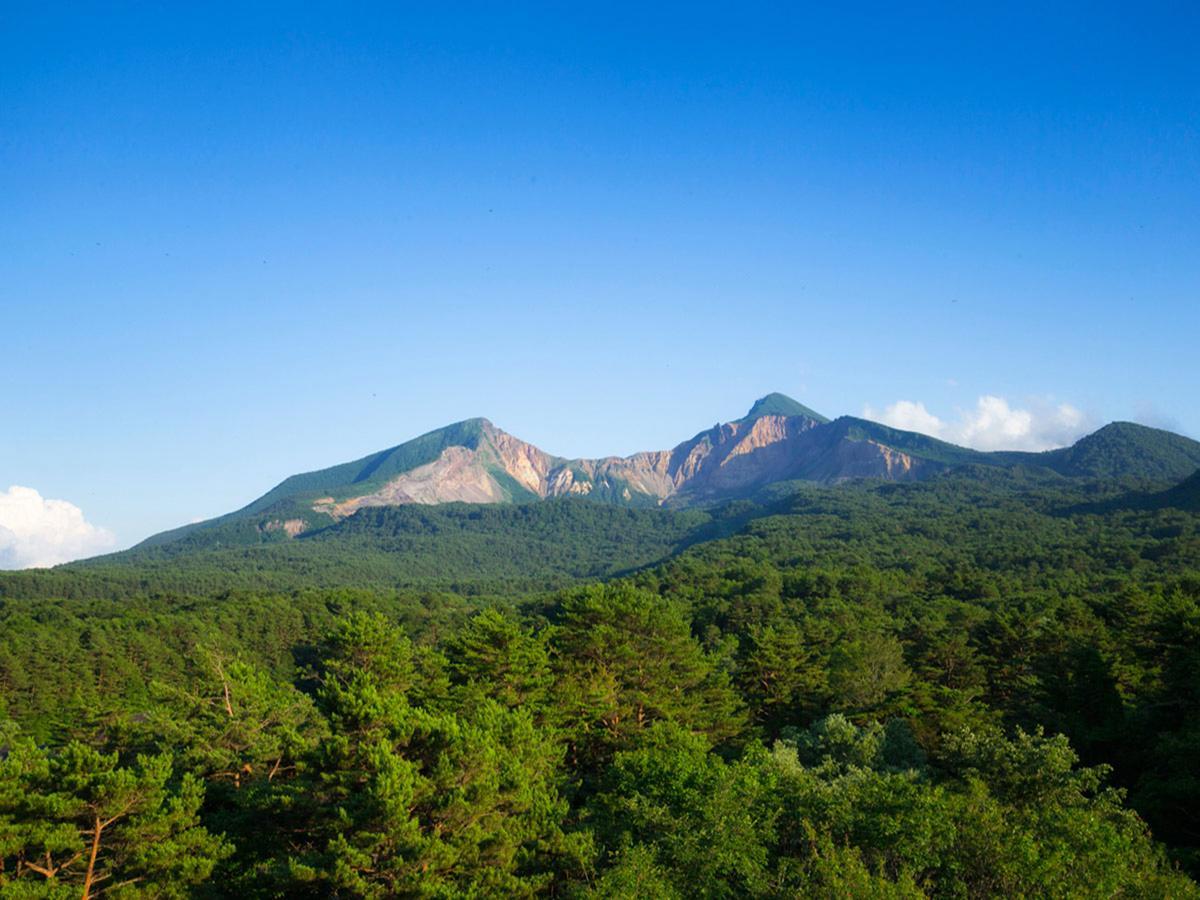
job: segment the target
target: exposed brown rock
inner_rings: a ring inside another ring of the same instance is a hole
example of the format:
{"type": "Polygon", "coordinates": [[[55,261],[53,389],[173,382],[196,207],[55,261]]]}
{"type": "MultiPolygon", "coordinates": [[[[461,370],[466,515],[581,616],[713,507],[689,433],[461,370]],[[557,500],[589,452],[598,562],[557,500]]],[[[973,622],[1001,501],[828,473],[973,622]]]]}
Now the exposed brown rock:
{"type": "Polygon", "coordinates": [[[539,498],[612,492],[628,503],[640,496],[644,501],[673,504],[732,494],[776,481],[797,478],[829,482],[858,478],[908,480],[918,477],[925,463],[874,441],[833,436],[818,427],[820,423],[805,416],[765,415],[717,426],[668,451],[641,452],[628,457],[567,460],[554,457],[484,421],[481,443],[475,448],[456,446],[445,449],[435,461],[401,474],[371,493],[339,501],[324,497],[313,504],[314,510],[342,518],[363,507],[454,502],[493,503],[510,499],[510,493],[496,476],[502,473],[539,498]]]}
{"type": "Polygon", "coordinates": [[[278,519],[272,520],[261,526],[261,530],[267,532],[272,532],[282,529],[292,539],[307,529],[307,522],[302,519],[295,518],[282,521],[278,519]]]}

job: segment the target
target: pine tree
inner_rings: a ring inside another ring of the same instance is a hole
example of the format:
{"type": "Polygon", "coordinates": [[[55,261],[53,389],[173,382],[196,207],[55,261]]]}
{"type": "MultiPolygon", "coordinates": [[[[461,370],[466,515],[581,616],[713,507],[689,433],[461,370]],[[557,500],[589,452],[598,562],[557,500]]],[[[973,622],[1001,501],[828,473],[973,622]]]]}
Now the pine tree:
{"type": "Polygon", "coordinates": [[[187,897],[190,887],[204,882],[232,847],[199,825],[198,814],[204,794],[202,782],[190,775],[175,780],[170,755],[140,756],[132,765],[120,765],[116,754],[105,755],[76,742],[50,753],[25,738],[14,743],[0,764],[0,893],[63,893],[86,900],[106,893],[130,897],[187,897]]]}

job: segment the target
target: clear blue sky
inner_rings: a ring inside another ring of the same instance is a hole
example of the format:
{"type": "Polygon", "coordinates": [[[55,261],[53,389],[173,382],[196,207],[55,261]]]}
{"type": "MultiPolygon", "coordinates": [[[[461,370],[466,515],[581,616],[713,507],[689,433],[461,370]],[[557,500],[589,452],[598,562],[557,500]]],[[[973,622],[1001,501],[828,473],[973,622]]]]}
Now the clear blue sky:
{"type": "Polygon", "coordinates": [[[777,389],[833,416],[910,400],[950,423],[990,394],[1022,410],[1069,404],[1094,423],[1131,417],[1200,437],[1200,13],[1194,3],[896,6],[702,4],[248,4],[5,4],[0,9],[0,342],[5,417],[0,435],[0,492],[15,483],[76,504],[124,546],[157,530],[241,506],[289,474],[357,457],[457,419],[479,414],[556,454],[595,455],[669,446],[777,389]]]}

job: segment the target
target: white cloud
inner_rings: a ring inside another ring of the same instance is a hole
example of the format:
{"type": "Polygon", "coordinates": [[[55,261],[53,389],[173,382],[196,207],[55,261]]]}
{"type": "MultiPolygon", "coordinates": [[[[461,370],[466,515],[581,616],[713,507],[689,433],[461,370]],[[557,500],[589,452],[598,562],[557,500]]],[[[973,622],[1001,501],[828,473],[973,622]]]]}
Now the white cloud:
{"type": "Polygon", "coordinates": [[[919,432],[957,444],[981,450],[1024,450],[1039,451],[1071,444],[1090,429],[1090,421],[1080,410],[1066,403],[1055,404],[1045,401],[1033,401],[1028,409],[1015,408],[1004,398],[991,395],[980,396],[974,409],[959,410],[957,422],[946,422],[928,410],[923,403],[904,400],[891,404],[880,412],[867,405],[863,413],[864,417],[901,429],[919,432]]]}
{"type": "Polygon", "coordinates": [[[881,414],[868,405],[864,408],[863,417],[900,429],[919,432],[936,437],[942,437],[946,429],[945,423],[927,410],[923,403],[904,400],[889,405],[881,414]]]}
{"type": "Polygon", "coordinates": [[[107,530],[88,523],[79,507],[64,500],[43,498],[36,489],[13,485],[5,492],[0,492],[0,569],[47,567],[104,552],[115,545],[115,536],[107,530]]]}

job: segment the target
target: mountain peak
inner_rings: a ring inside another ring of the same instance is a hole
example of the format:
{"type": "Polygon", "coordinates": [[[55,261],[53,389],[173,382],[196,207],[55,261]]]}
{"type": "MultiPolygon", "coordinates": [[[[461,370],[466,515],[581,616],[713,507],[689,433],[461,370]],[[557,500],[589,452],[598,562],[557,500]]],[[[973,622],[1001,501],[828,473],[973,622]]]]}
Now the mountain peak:
{"type": "Polygon", "coordinates": [[[826,417],[801,404],[797,401],[781,393],[773,392],[757,400],[742,421],[750,420],[765,416],[803,416],[824,424],[829,421],[826,417]]]}
{"type": "Polygon", "coordinates": [[[1108,424],[1070,446],[1047,452],[1045,459],[1059,474],[1105,478],[1132,476],[1163,481],[1178,481],[1196,470],[1200,463],[1200,443],[1178,434],[1134,423],[1117,421],[1108,424]]]}

